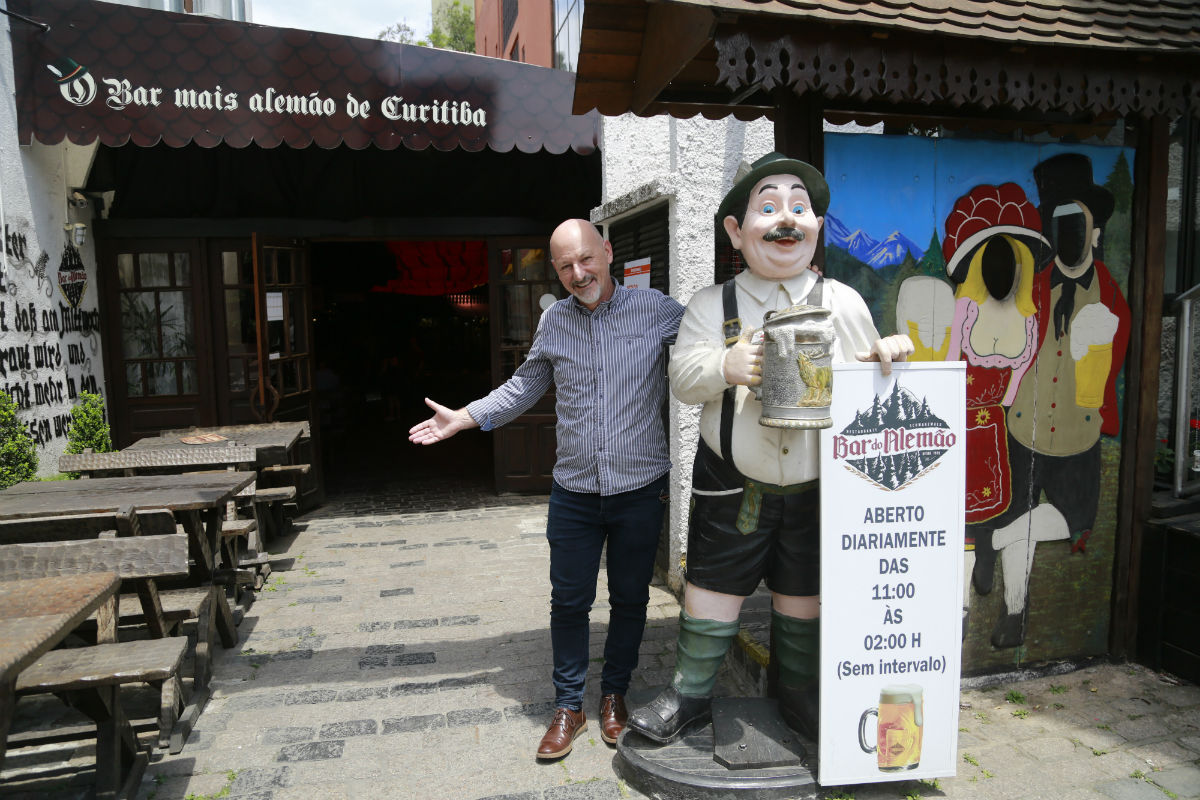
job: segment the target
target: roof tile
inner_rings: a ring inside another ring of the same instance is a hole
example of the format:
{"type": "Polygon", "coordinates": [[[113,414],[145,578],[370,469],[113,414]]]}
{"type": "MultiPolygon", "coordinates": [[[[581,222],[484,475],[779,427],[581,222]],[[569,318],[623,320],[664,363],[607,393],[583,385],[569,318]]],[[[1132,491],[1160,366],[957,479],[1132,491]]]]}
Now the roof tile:
{"type": "Polygon", "coordinates": [[[1094,46],[1108,49],[1116,45],[1144,51],[1197,50],[1200,46],[1200,3],[1195,0],[1142,0],[1133,3],[1114,0],[679,0],[686,3],[789,17],[800,17],[834,23],[855,23],[943,34],[994,39],[1013,38],[1026,43],[1094,46]]]}

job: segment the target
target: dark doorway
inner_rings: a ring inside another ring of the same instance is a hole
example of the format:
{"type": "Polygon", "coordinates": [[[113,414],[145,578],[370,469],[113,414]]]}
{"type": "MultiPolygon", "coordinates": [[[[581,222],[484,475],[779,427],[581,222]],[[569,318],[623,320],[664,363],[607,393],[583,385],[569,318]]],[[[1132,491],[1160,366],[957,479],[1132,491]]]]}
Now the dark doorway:
{"type": "Polygon", "coordinates": [[[313,328],[316,357],[315,385],[322,436],[327,491],[372,489],[391,490],[403,485],[410,491],[433,485],[492,489],[492,436],[479,431],[468,431],[438,445],[423,447],[408,443],[408,428],[431,414],[423,402],[424,396],[455,409],[490,391],[490,339],[487,283],[476,285],[480,275],[470,271],[475,260],[482,257],[482,281],[486,281],[486,249],[482,242],[333,241],[311,243],[313,328]]]}

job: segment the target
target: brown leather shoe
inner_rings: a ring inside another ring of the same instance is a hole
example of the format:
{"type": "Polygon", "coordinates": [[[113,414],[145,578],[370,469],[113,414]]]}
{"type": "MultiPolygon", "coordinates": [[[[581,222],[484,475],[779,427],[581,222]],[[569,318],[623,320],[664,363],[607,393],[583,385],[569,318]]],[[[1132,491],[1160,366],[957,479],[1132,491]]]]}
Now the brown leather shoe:
{"type": "Polygon", "coordinates": [[[541,739],[537,752],[537,759],[554,759],[568,754],[572,749],[573,741],[587,726],[586,715],[582,710],[576,711],[561,707],[556,709],[554,717],[546,733],[541,739]]]}
{"type": "Polygon", "coordinates": [[[627,723],[628,715],[623,696],[618,694],[607,694],[602,697],[600,705],[599,722],[601,726],[601,734],[604,741],[610,744],[615,744],[619,735],[627,723]]]}

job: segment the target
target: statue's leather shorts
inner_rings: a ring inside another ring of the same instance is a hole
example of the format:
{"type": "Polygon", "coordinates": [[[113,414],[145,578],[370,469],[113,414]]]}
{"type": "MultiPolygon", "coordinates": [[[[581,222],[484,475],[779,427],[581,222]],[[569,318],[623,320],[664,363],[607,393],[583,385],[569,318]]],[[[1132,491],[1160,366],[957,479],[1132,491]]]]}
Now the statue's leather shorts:
{"type": "Polygon", "coordinates": [[[700,440],[693,470],[693,492],[689,526],[686,581],[700,588],[729,595],[750,596],[764,578],[770,591],[789,596],[812,596],[820,593],[820,502],[818,481],[784,487],[749,480],[736,471],[700,440]]]}

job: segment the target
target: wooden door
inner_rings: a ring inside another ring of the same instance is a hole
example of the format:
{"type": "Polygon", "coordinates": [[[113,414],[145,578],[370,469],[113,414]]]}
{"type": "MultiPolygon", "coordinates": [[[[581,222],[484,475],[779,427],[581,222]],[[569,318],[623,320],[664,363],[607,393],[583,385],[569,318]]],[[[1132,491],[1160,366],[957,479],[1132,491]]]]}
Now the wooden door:
{"type": "MultiPolygon", "coordinates": [[[[490,294],[493,386],[498,386],[508,379],[528,355],[543,308],[567,295],[549,262],[548,239],[504,239],[491,241],[489,249],[490,294]]],[[[555,393],[552,388],[525,414],[494,432],[494,477],[497,491],[549,493],[555,459],[556,437],[555,393]]]]}
{"type": "Polygon", "coordinates": [[[109,240],[101,249],[102,296],[110,332],[105,350],[110,412],[116,446],[121,447],[164,428],[215,424],[214,384],[211,376],[212,348],[207,321],[209,310],[202,242],[194,239],[109,240]]]}
{"type": "Polygon", "coordinates": [[[255,285],[253,246],[250,238],[209,240],[208,249],[210,284],[213,300],[214,377],[219,424],[248,424],[260,421],[252,406],[252,396],[258,387],[258,324],[256,314],[259,290],[255,285]]]}
{"type": "Polygon", "coordinates": [[[310,307],[311,291],[307,244],[303,241],[274,239],[256,234],[253,238],[253,271],[255,288],[257,357],[250,377],[254,388],[251,395],[251,407],[261,422],[313,420],[313,357],[310,307]]]}

